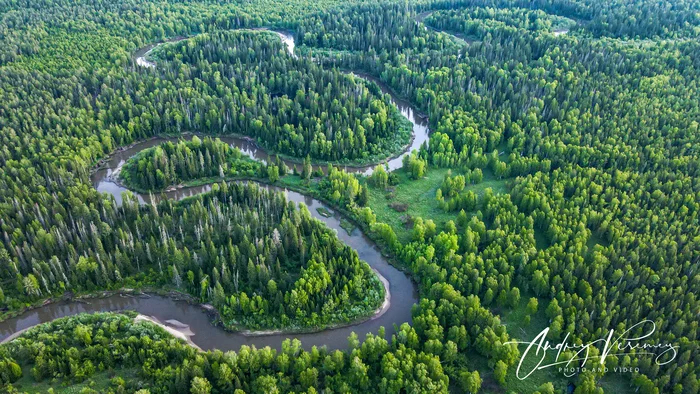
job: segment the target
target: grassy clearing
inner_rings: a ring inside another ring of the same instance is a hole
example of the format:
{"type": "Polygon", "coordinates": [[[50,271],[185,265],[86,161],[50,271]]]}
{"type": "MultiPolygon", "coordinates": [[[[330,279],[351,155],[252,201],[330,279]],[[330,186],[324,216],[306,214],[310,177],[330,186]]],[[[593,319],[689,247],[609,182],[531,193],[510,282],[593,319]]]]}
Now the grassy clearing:
{"type": "Polygon", "coordinates": [[[286,186],[293,187],[302,187],[304,186],[303,181],[300,176],[292,174],[285,174],[287,175],[281,177],[279,181],[281,184],[286,186]]]}
{"type": "Polygon", "coordinates": [[[340,227],[344,229],[347,233],[348,235],[352,235],[352,233],[355,229],[356,227],[353,223],[348,220],[344,218],[342,218],[340,222],[340,227]]]}
{"type": "Polygon", "coordinates": [[[600,237],[595,233],[593,233],[587,242],[587,246],[590,254],[598,244],[599,245],[603,247],[607,247],[611,244],[606,240],[600,237]]]}
{"type": "MultiPolygon", "coordinates": [[[[467,185],[464,190],[471,190],[481,197],[484,193],[487,188],[491,188],[494,194],[504,194],[508,192],[507,179],[498,179],[493,173],[490,169],[483,169],[483,181],[477,184],[467,185]]],[[[453,172],[453,175],[459,175],[459,172],[453,172]]]]}
{"type": "Polygon", "coordinates": [[[455,213],[445,212],[439,208],[438,203],[435,198],[436,192],[448,170],[444,169],[430,169],[424,178],[417,180],[411,180],[406,172],[402,170],[395,171],[400,181],[398,185],[385,190],[369,185],[369,205],[377,217],[377,221],[389,224],[395,231],[400,241],[408,242],[411,236],[410,227],[405,224],[403,219],[409,216],[413,218],[420,217],[424,219],[431,219],[441,228],[447,221],[456,219],[455,213]],[[405,204],[406,208],[405,212],[399,212],[390,206],[392,204],[405,204]],[[387,191],[393,188],[393,192],[387,191]]]}
{"type": "Polygon", "coordinates": [[[598,383],[603,389],[605,393],[628,394],[632,394],[636,392],[632,386],[628,375],[619,374],[619,373],[608,372],[608,373],[600,379],[598,383]]]}
{"type": "Polygon", "coordinates": [[[505,140],[504,140],[496,146],[496,149],[499,153],[499,160],[507,164],[509,164],[511,160],[509,154],[510,150],[508,147],[507,141],[505,140]]]}
{"type": "MultiPolygon", "coordinates": [[[[385,190],[369,185],[369,205],[377,217],[377,221],[389,224],[395,231],[400,241],[409,242],[411,235],[410,221],[406,223],[407,219],[420,217],[425,220],[431,219],[435,222],[439,229],[450,220],[456,220],[457,212],[446,212],[440,208],[436,196],[437,189],[441,186],[443,180],[449,169],[435,169],[431,168],[424,178],[416,180],[410,179],[408,173],[401,169],[395,172],[399,178],[399,184],[385,190]]],[[[490,170],[485,170],[482,183],[466,185],[465,190],[473,190],[477,195],[482,196],[489,187],[496,194],[507,193],[506,180],[497,179],[490,170]]],[[[452,171],[453,175],[459,175],[458,171],[452,171]]]]}

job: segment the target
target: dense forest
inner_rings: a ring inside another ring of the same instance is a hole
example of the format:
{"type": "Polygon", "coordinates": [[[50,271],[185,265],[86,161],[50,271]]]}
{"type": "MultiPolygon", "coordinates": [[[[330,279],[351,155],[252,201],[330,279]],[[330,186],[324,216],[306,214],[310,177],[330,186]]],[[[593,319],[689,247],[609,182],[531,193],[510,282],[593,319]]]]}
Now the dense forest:
{"type": "MultiPolygon", "coordinates": [[[[694,266],[698,260],[697,197],[698,158],[695,149],[700,113],[698,106],[697,41],[664,41],[663,47],[651,47],[641,42],[588,38],[601,33],[588,23],[573,29],[581,34],[556,36],[526,28],[510,15],[521,15],[526,11],[481,11],[477,9],[434,13],[425,20],[435,26],[475,35],[469,24],[453,24],[458,14],[466,20],[485,19],[470,23],[490,30],[477,41],[461,47],[433,50],[430,44],[406,49],[389,46],[372,57],[351,53],[337,54],[331,61],[380,75],[388,84],[429,112],[434,131],[428,148],[418,154],[433,167],[459,169],[457,174],[471,177],[472,170],[488,171],[495,179],[512,178],[509,194],[495,195],[487,190],[474,205],[472,195],[446,201],[445,192],[455,195],[453,178],[444,179],[435,204],[449,210],[479,213],[475,216],[459,215],[451,253],[439,254],[438,250],[449,251],[449,239],[412,217],[412,242],[403,245],[391,227],[377,228],[379,233],[427,284],[444,280],[464,294],[477,294],[485,305],[508,305],[513,288],[546,300],[552,339],[568,333],[584,341],[602,337],[606,328],[629,327],[645,318],[658,322],[654,337],[661,342],[677,340],[685,362],[661,368],[648,359],[623,358],[613,363],[639,366],[640,373],[632,383],[646,390],[693,392],[697,391],[697,322],[693,317],[700,309],[696,296],[700,283],[694,266]],[[500,15],[518,28],[490,22],[500,15]],[[435,250],[427,259],[425,249],[435,250]]],[[[374,12],[368,5],[363,12],[351,11],[326,16],[324,36],[327,44],[345,48],[348,29],[361,14],[363,30],[391,19],[396,26],[409,25],[416,16],[401,7],[374,12]]],[[[576,387],[584,393],[600,375],[580,373],[576,387]]],[[[359,35],[356,47],[371,46],[381,38],[359,35]]],[[[416,37],[431,37],[431,31],[419,31],[416,37]]],[[[526,21],[539,20],[537,11],[526,21]]],[[[685,36],[685,28],[674,33],[685,36]]]]}
{"type": "Polygon", "coordinates": [[[364,392],[378,386],[384,391],[394,391],[402,385],[415,392],[437,392],[446,391],[448,380],[442,370],[439,357],[420,351],[415,331],[407,324],[402,325],[400,333],[389,341],[379,336],[368,337],[360,344],[357,338],[349,338],[349,352],[329,351],[324,348],[314,348],[309,352],[302,350],[299,340],[286,340],[280,352],[267,348],[259,350],[245,346],[236,355],[217,352],[198,353],[195,349],[173,338],[162,329],[147,322],[133,322],[133,314],[104,313],[60,319],[29,331],[13,342],[0,346],[0,377],[3,382],[13,382],[22,389],[32,389],[32,381],[44,382],[50,378],[59,379],[76,384],[90,380],[93,384],[83,384],[82,393],[113,393],[136,392],[140,394],[174,392],[203,394],[217,392],[239,393],[256,392],[260,393],[291,392],[317,393],[323,390],[337,392],[364,392]],[[109,377],[109,369],[117,367],[130,372],[139,371],[139,378],[109,377]],[[389,378],[381,378],[367,372],[383,369],[387,371],[389,378]],[[32,378],[16,381],[24,368],[31,373],[32,378]],[[34,348],[39,341],[44,344],[41,348],[34,348]]]}
{"type": "Polygon", "coordinates": [[[520,8],[512,9],[484,8],[471,8],[460,10],[439,11],[431,14],[424,20],[425,24],[439,30],[447,31],[481,40],[489,33],[511,29],[522,29],[531,31],[564,32],[575,25],[575,21],[567,18],[550,15],[540,10],[529,10],[520,8]]]}
{"type": "Polygon", "coordinates": [[[179,183],[201,178],[218,177],[222,179],[228,176],[242,175],[255,176],[261,171],[259,163],[248,159],[237,149],[220,140],[206,137],[202,140],[195,135],[190,141],[168,142],[156,147],[145,150],[126,162],[119,175],[122,181],[133,188],[150,191],[155,190],[160,190],[179,183]]]}
{"type": "Polygon", "coordinates": [[[207,138],[160,145],[132,158],[123,169],[124,182],[142,190],[159,190],[178,183],[246,176],[294,188],[328,202],[349,218],[417,282],[420,298],[410,324],[398,321],[396,334],[348,338],[348,350],[305,349],[296,341],[285,342],[280,351],[244,347],[236,353],[200,352],[128,314],[81,315],[41,326],[0,347],[0,378],[9,392],[13,384],[30,393],[33,381],[64,387],[95,379],[97,392],[354,392],[587,393],[620,392],[695,394],[700,390],[700,344],[698,340],[700,235],[700,129],[700,2],[693,0],[457,0],[317,2],[256,0],[245,3],[157,1],[82,2],[0,0],[0,303],[8,315],[68,291],[80,293],[125,287],[176,288],[218,308],[223,325],[233,328],[316,328],[366,317],[382,303],[384,288],[366,263],[302,207],[251,184],[221,183],[196,198],[142,206],[128,193],[122,204],[96,191],[88,177],[97,162],[120,147],[155,135],[238,134],[254,138],[262,148],[300,161],[300,172],[254,163],[226,144],[207,138]],[[656,325],[646,342],[675,344],[677,356],[666,365],[638,349],[606,357],[607,372],[588,368],[567,376],[548,368],[522,380],[516,376],[524,347],[510,342],[531,340],[546,327],[549,342],[588,343],[628,329],[647,318],[656,325]],[[429,116],[430,142],[404,158],[403,168],[389,173],[380,164],[370,176],[355,176],[332,166],[323,172],[311,170],[311,163],[375,163],[401,151],[410,138],[410,127],[377,87],[341,72],[354,69],[377,77],[429,116]],[[130,54],[148,43],[195,35],[189,39],[160,46],[152,53],[156,68],[140,68],[130,54]],[[276,34],[238,28],[281,27],[294,31],[299,56],[290,56],[276,34]]]}
{"type": "Polygon", "coordinates": [[[310,154],[312,158],[331,161],[378,160],[397,152],[409,142],[410,130],[387,99],[372,93],[363,83],[337,70],[327,70],[308,59],[279,55],[283,50],[282,43],[273,33],[243,31],[215,33],[198,36],[191,40],[159,47],[156,56],[167,60],[163,73],[167,80],[170,74],[181,88],[176,88],[177,95],[196,105],[187,105],[172,114],[178,132],[183,129],[238,133],[256,138],[265,146],[277,152],[300,158],[310,154]]]}
{"type": "MultiPolygon", "coordinates": [[[[384,300],[383,286],[365,262],[361,262],[354,251],[340,242],[331,231],[310,216],[305,207],[298,209],[281,195],[261,189],[253,184],[227,184],[215,185],[213,192],[177,203],[168,200],[159,205],[141,206],[133,199],[126,199],[122,205],[103,212],[104,222],[86,227],[63,222],[62,236],[52,241],[52,257],[45,260],[36,255],[24,257],[26,263],[32,271],[26,277],[15,271],[15,288],[7,288],[6,304],[17,305],[10,295],[38,299],[64,290],[83,291],[137,285],[168,287],[195,295],[201,302],[211,302],[219,311],[223,325],[232,328],[294,328],[321,327],[332,323],[347,322],[372,314],[384,300]]],[[[70,217],[68,211],[56,215],[70,217]]]]}

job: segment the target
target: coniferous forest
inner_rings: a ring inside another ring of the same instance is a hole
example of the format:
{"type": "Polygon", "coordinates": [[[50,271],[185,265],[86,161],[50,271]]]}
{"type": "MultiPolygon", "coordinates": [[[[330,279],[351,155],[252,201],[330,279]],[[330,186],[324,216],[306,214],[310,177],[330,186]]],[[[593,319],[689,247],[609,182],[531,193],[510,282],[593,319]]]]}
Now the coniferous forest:
{"type": "Polygon", "coordinates": [[[242,174],[255,175],[259,169],[259,163],[247,159],[239,150],[220,140],[207,137],[202,140],[195,136],[189,141],[168,142],[156,147],[144,150],[127,162],[120,172],[120,179],[133,188],[144,190],[159,190],[183,182],[217,176],[222,178],[229,174],[242,174]]]}
{"type": "Polygon", "coordinates": [[[694,394],[700,392],[700,0],[378,0],[133,1],[0,0],[0,391],[11,393],[449,393],[595,393],[694,394]],[[103,297],[164,294],[207,316],[207,329],[172,320],[166,307],[154,318],[142,316],[136,296],[133,310],[76,313],[80,307],[103,297]],[[203,342],[208,330],[226,330],[243,338],[241,347],[226,352],[203,342]],[[72,307],[70,316],[57,318],[41,311],[60,306],[72,307]]]}

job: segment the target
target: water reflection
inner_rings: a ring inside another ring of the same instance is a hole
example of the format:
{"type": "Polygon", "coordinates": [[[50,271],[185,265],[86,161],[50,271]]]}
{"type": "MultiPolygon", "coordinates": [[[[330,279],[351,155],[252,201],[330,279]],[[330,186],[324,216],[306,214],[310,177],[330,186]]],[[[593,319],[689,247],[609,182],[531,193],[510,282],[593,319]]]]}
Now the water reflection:
{"type": "MultiPolygon", "coordinates": [[[[289,200],[306,205],[313,216],[335,230],[340,240],[357,251],[358,255],[387,280],[391,296],[390,305],[382,314],[358,324],[307,334],[277,334],[262,336],[246,336],[239,333],[231,333],[212,325],[210,316],[199,306],[161,296],[139,296],[117,295],[83,302],[63,301],[47,305],[27,312],[15,318],[0,322],[0,340],[5,340],[29,327],[58,318],[86,312],[132,310],[170,324],[181,330],[193,333],[191,340],[202,349],[238,350],[242,345],[261,347],[268,346],[279,349],[283,340],[287,338],[297,338],[301,340],[305,348],[324,345],[331,349],[342,349],[346,347],[349,335],[354,331],[361,339],[368,333],[377,333],[380,327],[385,327],[387,336],[393,334],[395,325],[411,321],[411,309],[418,299],[416,288],[407,275],[390,265],[377,248],[357,227],[349,233],[341,227],[341,215],[319,201],[294,191],[268,186],[263,186],[284,193],[289,200]],[[334,213],[329,217],[325,217],[318,212],[319,207],[334,213]]],[[[116,182],[119,173],[128,159],[140,151],[177,138],[153,138],[120,150],[109,157],[102,167],[91,175],[92,183],[98,191],[112,195],[119,205],[122,201],[122,193],[128,190],[116,182]]],[[[400,111],[413,125],[414,138],[409,148],[402,155],[387,161],[389,170],[401,168],[403,155],[428,141],[429,133],[427,122],[408,102],[392,97],[392,101],[400,111]]],[[[249,157],[264,162],[269,160],[270,156],[249,138],[230,136],[220,136],[221,140],[238,148],[249,157]]],[[[178,200],[212,190],[210,185],[178,189],[153,196],[133,193],[141,204],[165,197],[178,200]]],[[[147,55],[158,43],[141,49],[135,53],[137,64],[148,67],[153,64],[146,59],[147,55]]],[[[285,43],[290,54],[294,56],[294,36],[285,32],[277,32],[285,43]]],[[[349,172],[369,174],[374,166],[359,167],[345,167],[349,172]]],[[[382,82],[370,76],[359,74],[357,76],[376,82],[384,93],[390,94],[388,87],[382,82]]],[[[298,163],[286,162],[289,167],[298,163]]],[[[326,166],[314,166],[321,169],[326,166]]],[[[182,40],[177,38],[170,41],[182,40]]]]}
{"type": "MultiPolygon", "coordinates": [[[[212,325],[209,316],[198,306],[160,296],[141,297],[117,296],[80,302],[59,302],[30,311],[18,317],[0,323],[0,340],[28,327],[60,317],[86,312],[107,311],[130,309],[165,322],[172,319],[182,323],[194,334],[190,339],[202,349],[238,350],[242,345],[269,346],[279,349],[283,340],[287,338],[299,338],[305,347],[326,345],[331,349],[345,349],[348,336],[354,331],[361,339],[368,333],[377,333],[380,327],[385,327],[387,336],[393,334],[395,325],[411,321],[411,309],[418,299],[416,287],[407,275],[390,265],[372,241],[356,228],[349,233],[341,227],[342,216],[330,207],[315,199],[297,192],[264,184],[263,187],[285,194],[288,200],[305,205],[312,216],[323,222],[337,233],[338,238],[356,251],[361,259],[366,262],[387,280],[391,296],[389,307],[379,316],[354,325],[307,334],[278,334],[262,336],[247,336],[237,333],[230,333],[212,325]],[[332,213],[329,218],[319,214],[320,207],[332,213]]],[[[157,138],[141,142],[117,152],[106,161],[104,167],[91,176],[96,188],[113,196],[121,204],[121,193],[128,190],[114,182],[114,178],[128,159],[140,151],[162,143],[164,139],[157,138]]],[[[180,199],[211,190],[211,185],[205,185],[180,189],[152,196],[134,193],[141,203],[162,198],[180,199]]],[[[232,143],[241,140],[234,137],[222,137],[225,142],[232,143]]],[[[251,147],[250,153],[261,152],[251,147]]]]}
{"type": "MultiPolygon", "coordinates": [[[[377,333],[380,327],[385,327],[388,338],[394,333],[394,324],[399,325],[411,321],[411,309],[418,299],[416,287],[407,275],[390,265],[378,249],[358,228],[349,233],[340,227],[342,216],[331,208],[312,198],[296,192],[271,186],[263,186],[269,189],[285,193],[289,201],[306,204],[312,216],[322,221],[330,228],[335,230],[339,239],[357,251],[358,255],[387,280],[391,296],[389,307],[379,316],[354,325],[307,334],[278,334],[262,336],[246,336],[239,333],[231,333],[212,325],[210,316],[199,306],[161,296],[125,296],[117,295],[104,298],[88,300],[84,302],[64,301],[44,306],[0,323],[0,340],[6,339],[12,335],[32,326],[58,318],[86,312],[134,310],[144,315],[151,316],[162,322],[175,319],[181,326],[174,325],[180,331],[193,333],[191,339],[194,344],[203,349],[237,350],[243,345],[260,347],[269,346],[280,350],[282,341],[287,338],[299,338],[305,348],[325,345],[330,349],[345,349],[349,335],[354,331],[361,339],[368,333],[377,333]],[[331,217],[325,217],[318,212],[318,208],[324,208],[333,213],[331,217]]],[[[204,188],[193,188],[178,191],[180,197],[199,194],[202,190],[208,190],[208,186],[204,188]]]]}
{"type": "MultiPolygon", "coordinates": [[[[374,76],[359,72],[349,72],[355,76],[376,83],[384,94],[388,94],[392,104],[396,106],[402,115],[411,122],[413,133],[411,144],[406,148],[404,152],[396,157],[384,161],[391,171],[401,168],[403,157],[414,150],[418,150],[425,143],[429,141],[429,132],[427,117],[423,116],[407,101],[396,97],[392,94],[391,90],[385,83],[374,76]]],[[[260,148],[250,137],[226,137],[226,141],[232,145],[238,147],[243,153],[252,158],[264,162],[268,161],[270,156],[265,150],[260,148]]],[[[252,30],[258,30],[271,31],[277,34],[285,45],[290,55],[296,58],[295,49],[295,40],[293,32],[272,30],[265,28],[253,28],[252,30]]],[[[147,67],[152,67],[156,65],[147,60],[147,56],[158,44],[152,44],[135,52],[137,64],[147,67]]],[[[363,166],[339,166],[348,172],[369,175],[377,164],[363,166]]],[[[110,193],[114,190],[114,186],[106,185],[98,185],[98,190],[110,193]]],[[[300,165],[300,161],[288,161],[284,162],[291,168],[296,165],[300,165]]],[[[324,170],[326,165],[314,165],[314,169],[324,170]]],[[[185,39],[181,37],[169,40],[168,42],[175,42],[185,39]]]]}

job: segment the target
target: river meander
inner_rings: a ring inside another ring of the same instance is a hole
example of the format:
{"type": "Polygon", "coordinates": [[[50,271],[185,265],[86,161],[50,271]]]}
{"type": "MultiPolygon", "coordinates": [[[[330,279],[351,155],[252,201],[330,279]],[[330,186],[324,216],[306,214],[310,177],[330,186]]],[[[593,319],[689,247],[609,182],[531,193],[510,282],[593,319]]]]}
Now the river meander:
{"type": "MultiPolygon", "coordinates": [[[[389,295],[383,307],[371,318],[354,324],[307,333],[277,333],[262,335],[251,335],[238,332],[228,332],[212,324],[210,314],[201,306],[164,296],[147,294],[118,294],[107,297],[75,301],[62,301],[49,304],[26,312],[16,317],[0,322],[0,341],[7,339],[30,327],[62,317],[88,312],[134,310],[184,334],[197,346],[203,349],[237,350],[244,345],[260,347],[268,346],[279,349],[283,340],[298,337],[306,348],[325,345],[331,349],[342,349],[346,347],[348,338],[353,331],[362,339],[368,333],[377,333],[380,327],[384,327],[388,338],[394,331],[394,326],[411,321],[411,308],[418,300],[416,287],[407,274],[392,266],[380,252],[376,245],[356,227],[350,234],[341,227],[341,214],[325,204],[313,198],[294,191],[263,185],[268,188],[284,193],[289,200],[306,205],[313,216],[337,232],[339,239],[358,252],[359,258],[369,264],[382,279],[389,295]],[[332,213],[329,218],[318,213],[318,208],[324,208],[332,213]]],[[[122,195],[127,189],[116,181],[120,169],[128,159],[143,150],[175,138],[157,138],[139,142],[114,153],[91,176],[92,183],[98,191],[112,195],[117,203],[121,203],[122,195]]],[[[403,155],[419,147],[428,140],[429,132],[426,119],[408,102],[392,97],[392,101],[413,126],[413,141],[402,154],[387,161],[390,171],[401,167],[403,155]]],[[[234,136],[218,136],[221,140],[239,148],[243,153],[256,160],[267,161],[271,156],[249,138],[234,136]]],[[[162,196],[177,200],[210,191],[211,185],[181,188],[153,196],[134,193],[141,203],[147,203],[162,196]]],[[[149,68],[156,66],[146,56],[157,44],[152,44],[135,52],[138,65],[149,68]]],[[[276,32],[287,46],[290,54],[294,55],[294,38],[290,33],[276,32]]],[[[391,94],[389,88],[382,82],[368,75],[357,76],[377,83],[384,93],[391,94]]],[[[369,173],[374,166],[346,167],[348,171],[359,173],[369,173]]],[[[170,41],[178,41],[184,38],[177,38],[170,41]]],[[[291,167],[295,162],[287,162],[291,167]]]]}

